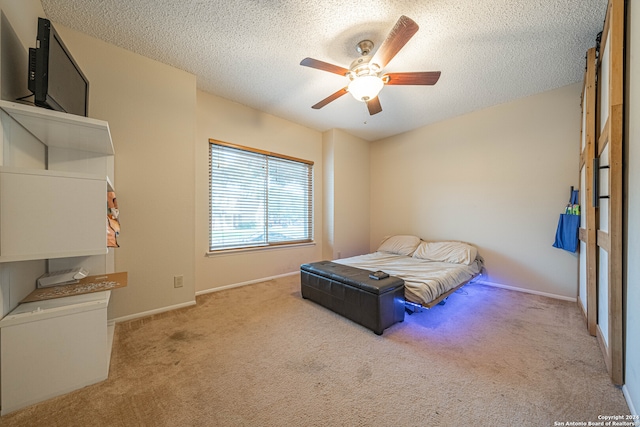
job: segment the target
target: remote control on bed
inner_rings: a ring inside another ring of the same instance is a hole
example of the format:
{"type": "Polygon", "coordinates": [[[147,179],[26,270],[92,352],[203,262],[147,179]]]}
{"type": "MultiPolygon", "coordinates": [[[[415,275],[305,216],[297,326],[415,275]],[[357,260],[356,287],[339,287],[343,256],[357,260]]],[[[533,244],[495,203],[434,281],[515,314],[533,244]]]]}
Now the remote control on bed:
{"type": "Polygon", "coordinates": [[[378,271],[373,272],[368,276],[372,279],[378,280],[383,279],[389,277],[389,274],[386,273],[382,271],[378,270],[378,271]]]}

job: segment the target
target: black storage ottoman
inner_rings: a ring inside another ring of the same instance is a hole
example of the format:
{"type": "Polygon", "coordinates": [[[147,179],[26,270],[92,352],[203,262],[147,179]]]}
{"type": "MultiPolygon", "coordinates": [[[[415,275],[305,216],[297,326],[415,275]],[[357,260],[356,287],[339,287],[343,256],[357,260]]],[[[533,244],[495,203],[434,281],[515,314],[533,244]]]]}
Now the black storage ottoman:
{"type": "Polygon", "coordinates": [[[315,302],[381,335],[383,330],[398,322],[403,322],[405,311],[404,283],[402,279],[392,276],[378,280],[369,278],[370,271],[327,261],[323,261],[300,265],[302,297],[315,302]]]}

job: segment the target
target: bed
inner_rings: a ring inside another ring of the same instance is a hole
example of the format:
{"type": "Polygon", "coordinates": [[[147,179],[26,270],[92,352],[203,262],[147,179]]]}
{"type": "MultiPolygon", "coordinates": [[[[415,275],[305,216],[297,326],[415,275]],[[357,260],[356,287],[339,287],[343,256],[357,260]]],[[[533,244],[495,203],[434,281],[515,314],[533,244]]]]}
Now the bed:
{"type": "Polygon", "coordinates": [[[479,276],[483,267],[483,261],[474,246],[463,242],[443,241],[435,242],[423,241],[418,236],[397,235],[386,238],[375,252],[368,254],[335,260],[332,262],[372,271],[380,270],[405,280],[405,298],[409,306],[416,305],[420,307],[430,308],[445,301],[447,297],[461,287],[479,276]]]}

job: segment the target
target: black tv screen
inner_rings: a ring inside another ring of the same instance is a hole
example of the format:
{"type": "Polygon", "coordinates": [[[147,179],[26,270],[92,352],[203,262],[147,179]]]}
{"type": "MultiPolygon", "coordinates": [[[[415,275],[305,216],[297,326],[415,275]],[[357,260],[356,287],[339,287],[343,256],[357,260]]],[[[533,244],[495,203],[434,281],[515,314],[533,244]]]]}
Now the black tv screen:
{"type": "Polygon", "coordinates": [[[88,116],[88,95],[89,83],[49,20],[39,17],[36,49],[30,49],[29,88],[35,98],[34,103],[39,106],[78,115],[88,116]]]}

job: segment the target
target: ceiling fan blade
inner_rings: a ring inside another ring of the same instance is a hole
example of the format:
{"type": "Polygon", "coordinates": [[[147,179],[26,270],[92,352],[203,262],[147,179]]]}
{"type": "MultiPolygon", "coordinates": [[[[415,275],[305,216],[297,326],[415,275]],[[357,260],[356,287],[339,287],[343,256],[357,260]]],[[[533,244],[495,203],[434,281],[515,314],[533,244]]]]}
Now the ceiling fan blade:
{"type": "Polygon", "coordinates": [[[381,69],[387,65],[419,29],[418,25],[411,19],[403,15],[402,15],[397,22],[387,37],[372,58],[371,63],[375,63],[380,66],[381,69]]]}
{"type": "Polygon", "coordinates": [[[349,71],[348,69],[328,63],[322,61],[307,57],[301,61],[300,65],[301,65],[321,70],[345,76],[349,71]]]}
{"type": "Polygon", "coordinates": [[[370,115],[374,115],[382,111],[382,108],[378,97],[376,97],[366,102],[370,115]]]}
{"type": "Polygon", "coordinates": [[[312,106],[313,109],[319,109],[323,107],[333,101],[337,99],[343,95],[347,93],[347,87],[346,87],[339,90],[321,101],[312,106]]]}
{"type": "Polygon", "coordinates": [[[411,72],[389,73],[385,74],[382,78],[386,85],[434,85],[439,80],[441,73],[440,71],[436,71],[432,72],[411,72]]]}

